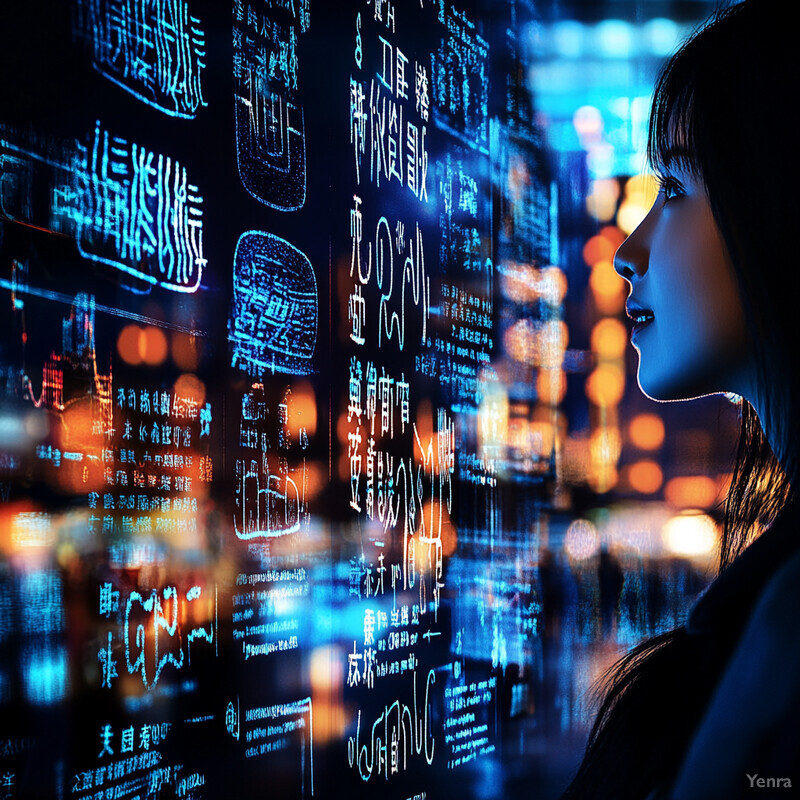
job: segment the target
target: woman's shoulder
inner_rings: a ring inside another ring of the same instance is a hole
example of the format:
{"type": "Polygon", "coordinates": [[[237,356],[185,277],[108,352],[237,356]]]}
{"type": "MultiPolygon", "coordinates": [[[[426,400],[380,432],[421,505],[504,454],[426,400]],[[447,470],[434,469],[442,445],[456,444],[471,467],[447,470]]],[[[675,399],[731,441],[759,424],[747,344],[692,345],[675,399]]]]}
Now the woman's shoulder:
{"type": "MultiPolygon", "coordinates": [[[[745,629],[745,635],[771,637],[782,641],[785,646],[789,644],[788,635],[800,629],[800,550],[777,569],[773,577],[768,581],[755,606],[745,629]]],[[[793,643],[800,649],[800,640],[793,643]]],[[[800,673],[795,677],[800,681],[800,673]]],[[[796,533],[800,538],[800,530],[796,533]]]]}
{"type": "Polygon", "coordinates": [[[672,795],[680,800],[747,797],[753,788],[800,788],[800,622],[800,552],[796,552],[776,569],[761,591],[744,625],[742,635],[725,669],[705,715],[689,748],[672,795]]]}
{"type": "MultiPolygon", "coordinates": [[[[785,511],[777,522],[754,541],[711,583],[692,609],[687,622],[687,630],[698,635],[731,636],[733,642],[739,638],[747,620],[764,598],[768,586],[776,591],[780,589],[778,582],[783,569],[791,567],[800,551],[800,516],[793,508],[785,511]]],[[[790,591],[791,587],[784,586],[782,591],[790,591]]]]}

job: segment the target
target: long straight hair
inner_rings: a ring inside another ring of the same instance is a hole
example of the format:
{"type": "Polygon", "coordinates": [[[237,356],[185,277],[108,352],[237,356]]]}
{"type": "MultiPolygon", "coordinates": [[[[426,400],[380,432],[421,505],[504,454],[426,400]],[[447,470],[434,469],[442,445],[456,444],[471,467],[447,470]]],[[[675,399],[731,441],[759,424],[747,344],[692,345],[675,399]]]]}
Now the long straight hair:
{"type": "MultiPolygon", "coordinates": [[[[655,173],[668,172],[674,153],[703,181],[717,225],[730,254],[746,316],[750,343],[757,366],[758,395],[753,404],[742,399],[739,444],[727,501],[720,555],[721,571],[791,502],[797,481],[799,444],[797,307],[800,296],[796,250],[798,170],[794,125],[786,118],[786,105],[796,97],[793,27],[781,0],[747,0],[728,8],[720,8],[669,60],[659,77],[652,102],[647,158],[655,173]]],[[[692,635],[682,626],[645,641],[620,660],[606,676],[603,695],[580,768],[562,798],[602,800],[640,800],[666,792],[676,776],[687,747],[740,633],[746,614],[732,612],[725,625],[704,635],[692,635]]]]}

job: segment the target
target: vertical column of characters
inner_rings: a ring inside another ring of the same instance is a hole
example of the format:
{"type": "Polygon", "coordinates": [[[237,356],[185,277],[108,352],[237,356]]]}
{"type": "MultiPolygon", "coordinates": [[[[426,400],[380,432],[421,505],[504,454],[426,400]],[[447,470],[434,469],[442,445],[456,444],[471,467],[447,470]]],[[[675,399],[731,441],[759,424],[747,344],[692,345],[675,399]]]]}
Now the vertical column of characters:
{"type": "Polygon", "coordinates": [[[436,312],[430,297],[437,264],[428,246],[429,222],[435,200],[429,163],[433,117],[430,76],[430,54],[419,34],[433,20],[430,8],[414,9],[385,0],[358,4],[352,21],[353,43],[348,90],[352,194],[349,211],[350,260],[337,274],[347,327],[347,392],[338,427],[342,452],[340,475],[348,487],[349,526],[359,532],[361,547],[350,559],[349,599],[358,609],[359,629],[343,631],[346,643],[345,684],[359,705],[348,736],[348,765],[363,780],[389,778],[433,763],[437,745],[432,718],[441,627],[440,613],[444,581],[444,560],[455,548],[455,531],[451,521],[455,459],[454,419],[448,407],[435,405],[439,388],[416,369],[416,357],[430,347],[432,318],[436,312]]]}
{"type": "MultiPolygon", "coordinates": [[[[457,558],[451,560],[448,576],[454,592],[450,670],[445,673],[442,760],[450,770],[495,753],[497,733],[497,677],[508,662],[507,595],[509,588],[505,572],[493,558],[497,541],[503,537],[497,486],[504,469],[502,439],[505,406],[494,400],[505,376],[498,375],[493,359],[495,330],[493,199],[491,156],[490,76],[494,66],[483,19],[448,1],[437,6],[440,39],[431,57],[431,90],[437,130],[447,142],[433,168],[439,193],[439,266],[442,274],[432,346],[419,360],[419,368],[442,383],[455,415],[456,482],[471,504],[460,509],[457,558]]],[[[505,9],[495,9],[500,19],[505,9]]]]}

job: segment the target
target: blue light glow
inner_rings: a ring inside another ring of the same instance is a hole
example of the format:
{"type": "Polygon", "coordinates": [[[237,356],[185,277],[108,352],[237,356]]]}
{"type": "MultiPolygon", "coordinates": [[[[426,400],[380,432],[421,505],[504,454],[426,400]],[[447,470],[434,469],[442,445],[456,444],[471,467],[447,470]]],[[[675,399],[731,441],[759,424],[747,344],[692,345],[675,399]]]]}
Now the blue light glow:
{"type": "Polygon", "coordinates": [[[24,686],[27,699],[32,703],[38,705],[45,705],[54,703],[64,698],[68,689],[68,664],[66,651],[51,644],[41,644],[37,642],[24,651],[22,659],[24,674],[24,686]]]}

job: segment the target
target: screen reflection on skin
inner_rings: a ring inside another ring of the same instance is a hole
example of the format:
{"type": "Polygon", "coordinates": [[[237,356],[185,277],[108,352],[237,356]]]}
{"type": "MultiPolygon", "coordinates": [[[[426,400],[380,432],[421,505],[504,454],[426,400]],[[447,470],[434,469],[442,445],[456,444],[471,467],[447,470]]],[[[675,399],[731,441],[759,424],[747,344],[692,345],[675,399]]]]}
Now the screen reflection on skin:
{"type": "Polygon", "coordinates": [[[639,355],[638,379],[641,388],[651,399],[664,401],[687,399],[712,393],[729,392],[749,396],[754,373],[753,359],[748,354],[745,317],[730,256],[716,224],[702,178],[679,161],[672,161],[669,173],[661,176],[659,194],[644,220],[619,248],[615,258],[615,269],[631,286],[626,308],[633,323],[632,342],[639,355]]]}

